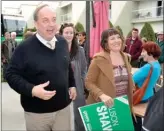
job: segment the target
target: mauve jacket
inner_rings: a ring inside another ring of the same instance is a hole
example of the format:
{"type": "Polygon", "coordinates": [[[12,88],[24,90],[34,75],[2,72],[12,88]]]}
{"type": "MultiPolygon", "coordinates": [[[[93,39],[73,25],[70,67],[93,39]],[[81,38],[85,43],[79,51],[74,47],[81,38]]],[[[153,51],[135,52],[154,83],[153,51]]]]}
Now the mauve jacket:
{"type": "Polygon", "coordinates": [[[132,37],[130,37],[126,39],[126,43],[124,44],[126,44],[124,52],[125,51],[127,53],[128,53],[132,56],[131,60],[134,61],[134,60],[138,60],[139,56],[141,55],[142,49],[142,43],[140,39],[138,38],[137,37],[133,44],[131,44],[132,37]]]}

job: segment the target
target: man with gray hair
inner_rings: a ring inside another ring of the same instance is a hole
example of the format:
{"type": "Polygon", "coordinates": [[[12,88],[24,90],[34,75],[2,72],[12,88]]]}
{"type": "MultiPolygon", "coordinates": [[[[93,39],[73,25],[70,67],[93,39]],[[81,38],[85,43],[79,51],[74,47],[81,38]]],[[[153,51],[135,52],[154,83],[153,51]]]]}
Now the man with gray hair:
{"type": "Polygon", "coordinates": [[[17,36],[16,32],[11,32],[11,39],[12,45],[13,49],[12,47],[12,51],[13,53],[18,44],[16,40],[16,34],[17,36]]]}
{"type": "Polygon", "coordinates": [[[11,32],[11,37],[14,41],[16,38],[16,32],[11,32]]]}
{"type": "Polygon", "coordinates": [[[54,11],[47,5],[42,5],[37,8],[34,13],[34,23],[37,30],[37,33],[22,42],[16,49],[7,70],[6,74],[6,78],[11,88],[21,95],[21,103],[23,107],[25,112],[25,116],[26,126],[27,131],[42,131],[73,130],[71,127],[72,121],[71,117],[73,113],[71,115],[71,101],[76,99],[76,93],[75,82],[72,69],[70,63],[70,59],[69,54],[68,45],[65,39],[59,35],[55,35],[56,31],[56,15],[54,11]]]}

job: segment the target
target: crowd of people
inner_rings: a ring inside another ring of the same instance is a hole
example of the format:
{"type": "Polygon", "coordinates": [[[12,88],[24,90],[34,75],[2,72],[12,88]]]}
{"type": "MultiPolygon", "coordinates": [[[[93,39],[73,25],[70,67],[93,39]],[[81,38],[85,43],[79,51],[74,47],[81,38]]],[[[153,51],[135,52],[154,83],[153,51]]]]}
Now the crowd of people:
{"type": "Polygon", "coordinates": [[[47,4],[37,7],[34,13],[34,23],[37,30],[36,33],[28,32],[25,35],[24,39],[18,47],[15,39],[16,35],[13,31],[10,38],[10,32],[5,32],[5,41],[1,44],[2,56],[2,60],[4,72],[4,77],[11,88],[21,95],[21,104],[24,110],[27,131],[36,130],[44,130],[48,131],[55,130],[70,130],[83,131],[85,130],[78,108],[86,105],[103,101],[107,107],[113,106],[113,99],[120,96],[127,95],[129,101],[132,117],[135,118],[135,115],[133,111],[133,92],[135,88],[135,84],[141,89],[147,77],[151,68],[153,68],[149,83],[142,99],[139,103],[149,102],[154,96],[153,87],[154,89],[163,69],[164,57],[164,32],[157,33],[157,42],[147,41],[147,38],[140,38],[138,29],[133,28],[131,37],[126,39],[120,34],[118,30],[111,28],[103,31],[101,35],[101,40],[100,45],[102,50],[94,56],[89,64],[89,68],[86,58],[87,54],[86,49],[86,32],[76,32],[74,25],[71,23],[63,23],[57,31],[56,22],[56,13],[47,4]],[[132,68],[140,68],[132,76],[131,73],[132,68]],[[87,89],[88,96],[85,95],[87,89]]]}
{"type": "Polygon", "coordinates": [[[16,40],[16,32],[10,32],[12,33],[6,32],[5,35],[5,39],[6,40],[2,41],[1,46],[1,55],[2,53],[1,57],[1,61],[3,66],[3,74],[5,74],[6,69],[8,65],[9,61],[10,60],[12,56],[14,51],[16,48],[18,44],[16,40]]]}

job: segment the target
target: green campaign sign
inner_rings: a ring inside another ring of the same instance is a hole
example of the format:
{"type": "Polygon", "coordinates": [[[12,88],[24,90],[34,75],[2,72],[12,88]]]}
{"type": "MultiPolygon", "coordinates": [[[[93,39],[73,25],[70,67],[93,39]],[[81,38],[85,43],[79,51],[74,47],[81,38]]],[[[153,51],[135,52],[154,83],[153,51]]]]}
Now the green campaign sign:
{"type": "Polygon", "coordinates": [[[106,107],[103,102],[100,102],[98,103],[85,106],[79,108],[79,111],[86,131],[134,131],[134,128],[132,120],[131,112],[130,110],[128,101],[127,96],[121,96],[123,97],[118,97],[114,99],[114,106],[109,108],[110,107],[106,107]]]}

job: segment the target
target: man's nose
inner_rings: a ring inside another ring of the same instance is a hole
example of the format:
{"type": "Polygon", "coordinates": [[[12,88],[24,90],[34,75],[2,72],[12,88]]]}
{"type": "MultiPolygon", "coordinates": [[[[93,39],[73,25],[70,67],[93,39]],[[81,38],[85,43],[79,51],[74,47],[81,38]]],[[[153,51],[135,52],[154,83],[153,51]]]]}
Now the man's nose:
{"type": "Polygon", "coordinates": [[[55,26],[56,23],[52,21],[50,21],[50,26],[55,26]]]}

